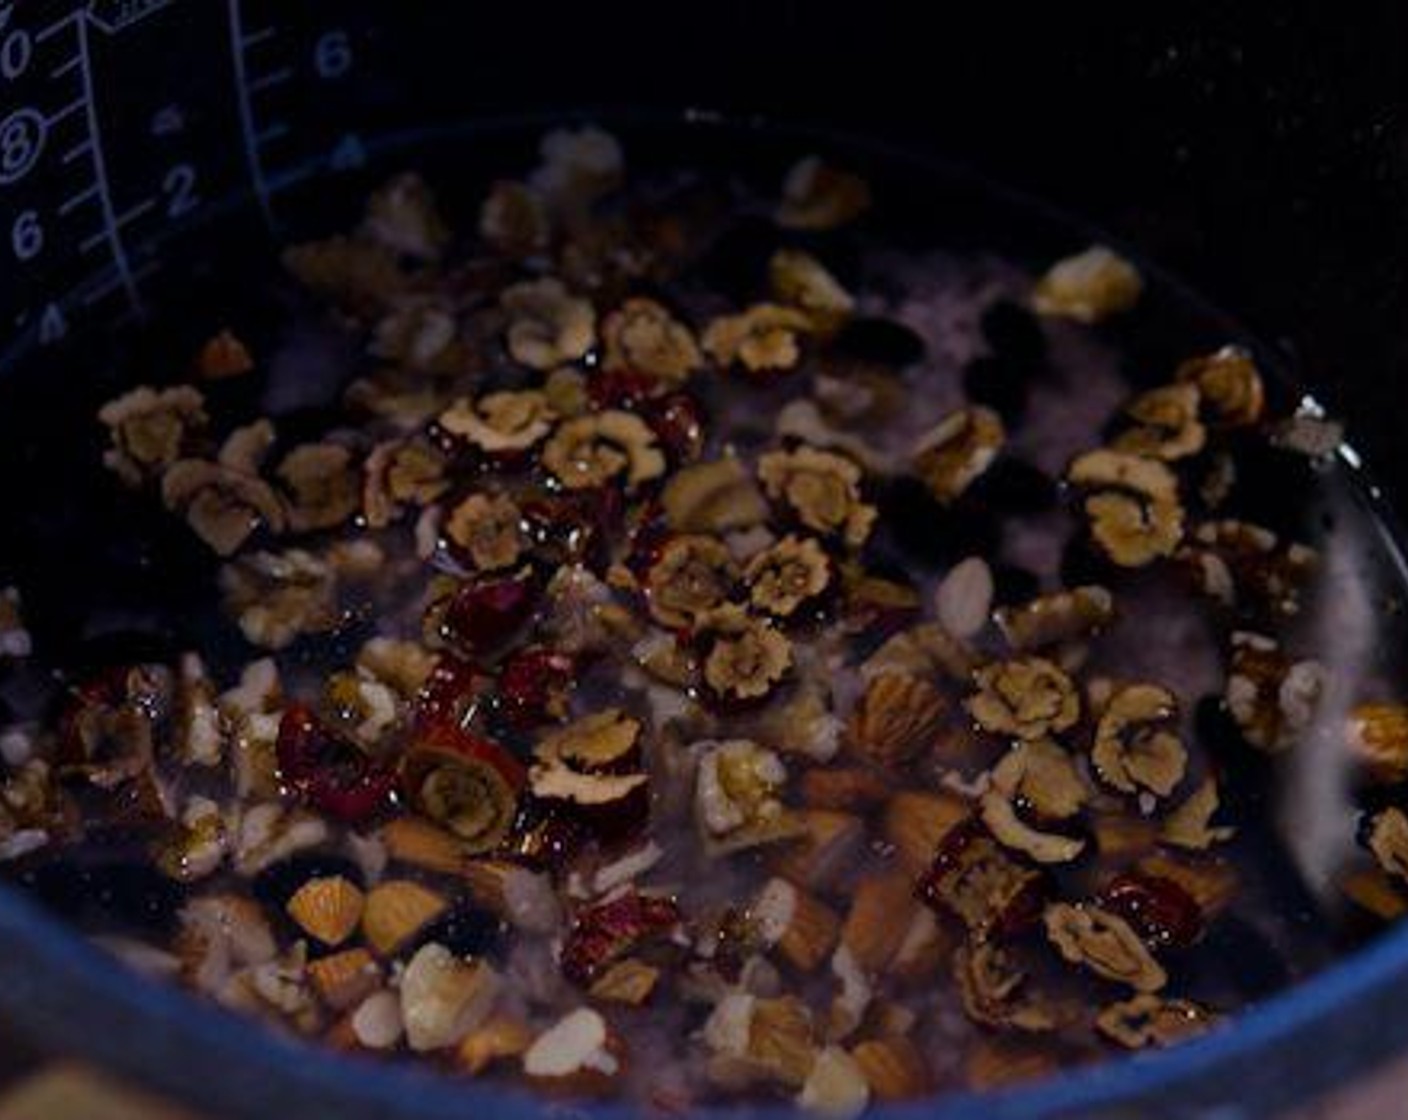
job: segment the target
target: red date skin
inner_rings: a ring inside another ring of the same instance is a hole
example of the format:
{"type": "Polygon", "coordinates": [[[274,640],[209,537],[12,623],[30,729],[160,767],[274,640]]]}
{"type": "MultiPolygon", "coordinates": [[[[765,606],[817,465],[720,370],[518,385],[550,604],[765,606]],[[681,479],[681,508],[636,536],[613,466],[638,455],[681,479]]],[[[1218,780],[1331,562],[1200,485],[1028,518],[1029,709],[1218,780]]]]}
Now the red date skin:
{"type": "Polygon", "coordinates": [[[1171,879],[1135,872],[1119,874],[1105,889],[1101,897],[1105,908],[1125,918],[1147,943],[1155,947],[1185,948],[1192,945],[1201,937],[1204,927],[1204,919],[1199,905],[1185,889],[1171,879]]]}
{"type": "Polygon", "coordinates": [[[646,941],[664,936],[679,925],[681,918],[679,907],[672,898],[642,895],[633,888],[615,898],[579,912],[562,948],[561,965],[564,976],[576,984],[588,984],[610,964],[646,941]]]}
{"type": "Polygon", "coordinates": [[[496,695],[496,709],[510,727],[524,733],[549,721],[566,718],[569,695],[578,675],[576,660],[569,654],[540,646],[526,648],[513,653],[505,660],[500,674],[496,695]]]}
{"type": "Polygon", "coordinates": [[[293,704],[283,713],[276,741],[276,754],[280,779],[292,793],[307,804],[347,824],[361,824],[390,807],[397,782],[394,770],[375,761],[327,728],[306,705],[293,704]]]}
{"type": "Polygon", "coordinates": [[[455,591],[446,605],[440,627],[442,635],[449,644],[467,658],[490,658],[501,652],[527,625],[537,606],[538,592],[532,581],[524,576],[470,582],[455,591]]]}

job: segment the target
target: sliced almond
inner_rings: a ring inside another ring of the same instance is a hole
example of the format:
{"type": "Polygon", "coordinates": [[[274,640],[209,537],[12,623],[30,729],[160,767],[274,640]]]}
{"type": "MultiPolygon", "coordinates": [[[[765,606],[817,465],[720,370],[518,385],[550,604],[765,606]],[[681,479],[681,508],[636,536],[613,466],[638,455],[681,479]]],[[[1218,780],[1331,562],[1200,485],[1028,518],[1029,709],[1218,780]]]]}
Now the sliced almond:
{"type": "Polygon", "coordinates": [[[382,956],[392,955],[448,908],[447,900],[433,890],[409,880],[387,880],[377,885],[368,893],[362,917],[362,928],[368,942],[382,956]]]}
{"type": "Polygon", "coordinates": [[[522,1020],[504,1015],[494,1015],[471,1031],[462,1039],[456,1054],[456,1066],[472,1075],[480,1074],[496,1063],[520,1057],[534,1041],[531,1030],[522,1020]]]}
{"type": "Polygon", "coordinates": [[[912,878],[899,872],[865,878],[856,886],[839,938],[861,967],[874,974],[883,971],[895,957],[908,930],[911,918],[920,908],[915,896],[912,878]]]}
{"type": "Polygon", "coordinates": [[[921,874],[930,868],[944,839],[954,827],[969,817],[969,806],[957,796],[913,791],[901,791],[892,799],[885,812],[884,835],[894,848],[903,867],[913,875],[921,874]]]}
{"type": "Polygon", "coordinates": [[[822,810],[801,810],[795,815],[803,832],[800,839],[788,844],[774,856],[771,866],[775,873],[799,885],[820,890],[833,881],[858,852],[864,840],[864,827],[862,821],[852,814],[822,810]]]}
{"type": "Polygon", "coordinates": [[[884,802],[890,793],[889,785],[876,773],[860,767],[817,767],[805,772],[800,781],[800,790],[803,801],[812,808],[856,812],[864,812],[884,802]]]}
{"type": "Polygon", "coordinates": [[[636,959],[625,959],[612,964],[591,984],[590,993],[595,999],[634,1006],[638,1006],[647,1001],[657,985],[661,974],[658,968],[636,959]]]}
{"type": "Polygon", "coordinates": [[[752,914],[765,944],[775,945],[789,964],[803,972],[813,972],[829,957],[836,943],[840,921],[832,910],[809,893],[796,887],[785,879],[775,877],[765,884],[752,908],[752,914]]]}
{"type": "Polygon", "coordinates": [[[351,1032],[359,1046],[374,1050],[390,1049],[402,1036],[404,1029],[400,1009],[400,1003],[396,993],[388,990],[381,990],[369,996],[359,1004],[350,1017],[351,1032]]]}
{"type": "Polygon", "coordinates": [[[350,1009],[373,992],[381,982],[381,968],[366,949],[357,947],[316,959],[307,965],[307,972],[314,989],[325,1004],[333,1010],[342,1011],[350,1009]]]}
{"type": "Polygon", "coordinates": [[[464,846],[455,836],[429,822],[413,816],[401,816],[387,823],[381,830],[380,834],[390,859],[444,874],[459,874],[465,861],[464,846]]]}
{"type": "Polygon", "coordinates": [[[853,1049],[852,1055],[865,1077],[874,1098],[880,1101],[895,1101],[912,1099],[923,1096],[929,1090],[930,1078],[926,1062],[917,1046],[903,1035],[863,1041],[853,1049]]]}
{"type": "Polygon", "coordinates": [[[290,899],[286,907],[288,914],[301,929],[324,944],[331,946],[340,945],[355,931],[361,919],[366,897],[359,887],[341,875],[312,879],[304,883],[290,899]]]}

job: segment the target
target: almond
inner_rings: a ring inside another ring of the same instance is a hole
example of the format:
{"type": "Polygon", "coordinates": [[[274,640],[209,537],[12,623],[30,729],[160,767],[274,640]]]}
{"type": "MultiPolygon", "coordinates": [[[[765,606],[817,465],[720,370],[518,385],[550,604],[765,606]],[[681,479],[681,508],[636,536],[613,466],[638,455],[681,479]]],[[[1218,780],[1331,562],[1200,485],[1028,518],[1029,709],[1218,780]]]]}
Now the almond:
{"type": "Polygon", "coordinates": [[[788,996],[774,999],[759,999],[755,1001],[748,1027],[747,1056],[774,1074],[785,1083],[801,1087],[810,1074],[816,1058],[812,1018],[806,1004],[796,997],[788,996]]]}
{"type": "Polygon", "coordinates": [[[486,962],[462,960],[444,946],[433,942],[419,948],[402,973],[400,989],[401,1011],[409,1047],[418,1052],[437,1050],[454,1045],[484,1020],[500,987],[500,978],[486,962]]]}
{"type": "Polygon", "coordinates": [[[561,910],[549,879],[546,875],[507,861],[477,859],[464,862],[461,872],[476,903],[517,927],[531,933],[546,934],[553,932],[562,921],[561,910]]]}
{"type": "Polygon", "coordinates": [[[776,945],[784,958],[794,967],[803,972],[812,972],[829,957],[836,943],[840,922],[836,914],[813,896],[781,878],[773,878],[764,886],[752,908],[752,915],[759,928],[761,939],[770,946],[776,945]]]}
{"type": "Polygon", "coordinates": [[[307,971],[314,989],[325,1004],[333,1010],[344,1011],[352,1008],[377,988],[381,979],[381,968],[365,948],[357,947],[316,959],[308,964],[307,971]]]}
{"type": "Polygon", "coordinates": [[[1033,1044],[994,1038],[981,1038],[968,1055],[965,1065],[969,1085],[980,1092],[1040,1078],[1054,1072],[1057,1062],[1050,1050],[1033,1044]]]}
{"type": "Polygon", "coordinates": [[[456,1057],[457,1067],[472,1075],[477,1075],[499,1061],[520,1057],[533,1042],[532,1031],[521,1020],[501,1015],[494,1015],[466,1035],[460,1043],[456,1057]]]}
{"type": "Polygon", "coordinates": [[[325,945],[338,946],[355,931],[362,917],[365,897],[360,888],[341,875],[312,879],[304,883],[289,900],[286,907],[288,914],[301,929],[325,945]]]}
{"type": "Polygon", "coordinates": [[[1381,784],[1391,784],[1403,781],[1408,775],[1408,706],[1389,703],[1362,703],[1353,708],[1349,714],[1346,740],[1352,754],[1372,781],[1381,784]]]}
{"type": "Polygon", "coordinates": [[[1341,892],[1358,906],[1386,922],[1396,921],[1408,911],[1408,902],[1395,886],[1392,880],[1380,867],[1364,867],[1345,874],[1336,881],[1341,892]]]}
{"type": "Polygon", "coordinates": [[[915,898],[913,881],[905,874],[896,873],[864,879],[856,888],[840,934],[840,939],[861,967],[872,974],[884,971],[895,956],[908,931],[911,918],[921,909],[915,898]]]}
{"type": "Polygon", "coordinates": [[[885,672],[873,678],[853,711],[847,727],[848,748],[859,758],[887,768],[901,766],[917,758],[933,741],[947,708],[947,703],[941,693],[926,679],[913,675],[885,672]]]}
{"type": "Polygon", "coordinates": [[[859,850],[864,840],[863,822],[853,814],[816,809],[798,811],[795,816],[803,834],[799,840],[789,843],[774,856],[771,866],[775,873],[797,884],[813,889],[819,889],[834,881],[859,850]]]}
{"type": "Polygon", "coordinates": [[[804,803],[814,808],[844,811],[864,812],[884,802],[889,795],[889,787],[883,778],[869,770],[858,767],[829,767],[810,769],[803,774],[800,783],[801,795],[804,803]]]}
{"type": "Polygon", "coordinates": [[[422,819],[411,816],[401,816],[387,823],[382,829],[380,835],[391,860],[443,874],[456,874],[460,872],[465,859],[464,847],[460,841],[450,833],[422,819]]]}
{"type": "Polygon", "coordinates": [[[367,896],[362,919],[363,932],[373,949],[383,956],[392,955],[416,934],[446,910],[448,906],[446,900],[434,891],[410,880],[387,880],[374,887],[367,896]]]}
{"type": "Polygon", "coordinates": [[[648,1000],[656,986],[661,974],[659,969],[636,959],[625,959],[612,964],[591,984],[590,993],[594,998],[605,1001],[637,1006],[648,1000]]]}
{"type": "Polygon", "coordinates": [[[878,1101],[895,1101],[913,1099],[924,1095],[929,1089],[929,1073],[923,1056],[916,1045],[901,1035],[861,1042],[851,1052],[869,1085],[872,1094],[878,1101]]]}
{"type": "Polygon", "coordinates": [[[911,983],[929,983],[936,972],[954,951],[955,939],[949,929],[940,923],[932,911],[921,907],[911,918],[888,969],[888,974],[899,980],[911,983]]]}
{"type": "Polygon", "coordinates": [[[798,1104],[808,1112],[835,1118],[850,1118],[858,1116],[865,1110],[870,1098],[869,1086],[862,1070],[851,1054],[839,1046],[827,1046],[819,1051],[806,1081],[796,1099],[798,1104]]]}
{"type": "Polygon", "coordinates": [[[956,796],[903,790],[894,796],[887,807],[884,820],[884,836],[894,848],[904,869],[915,876],[930,868],[944,839],[953,828],[969,816],[969,806],[956,796]]]}

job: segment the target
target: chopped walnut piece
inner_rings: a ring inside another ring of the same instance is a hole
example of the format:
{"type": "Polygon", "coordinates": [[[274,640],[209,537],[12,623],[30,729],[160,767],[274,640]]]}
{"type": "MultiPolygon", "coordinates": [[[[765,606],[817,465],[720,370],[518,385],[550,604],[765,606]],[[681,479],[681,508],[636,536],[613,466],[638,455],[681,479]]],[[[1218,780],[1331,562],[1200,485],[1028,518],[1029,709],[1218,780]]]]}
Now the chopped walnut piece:
{"type": "Polygon", "coordinates": [[[664,626],[679,629],[693,628],[703,617],[727,603],[738,577],[737,566],[728,547],[716,537],[700,535],[682,535],[668,541],[647,573],[645,589],[651,615],[664,626]]]}
{"type": "Polygon", "coordinates": [[[365,240],[338,235],[324,240],[291,245],[282,255],[283,266],[306,287],[358,313],[373,315],[379,312],[395,294],[404,288],[408,279],[399,266],[396,255],[385,246],[365,240]]]}
{"type": "Polygon", "coordinates": [[[546,134],[539,146],[541,163],[530,178],[529,185],[543,196],[553,211],[570,217],[578,215],[602,196],[617,188],[623,181],[625,173],[624,155],[619,141],[603,129],[590,125],[577,129],[556,129],[546,134]]]}
{"type": "Polygon", "coordinates": [[[347,521],[361,506],[360,477],[349,448],[330,442],[303,445],[294,449],[284,458],[275,472],[290,494],[287,510],[289,528],[297,533],[336,527],[347,521]]]}
{"type": "Polygon", "coordinates": [[[714,610],[700,621],[707,638],[708,650],[703,667],[704,681],[718,697],[736,700],[757,700],[771,692],[793,666],[792,643],[767,621],[749,616],[739,607],[728,605],[714,610]]]}
{"type": "Polygon", "coordinates": [[[451,309],[438,300],[425,298],[407,298],[398,300],[393,308],[377,322],[369,349],[373,355],[400,363],[410,370],[443,373],[455,371],[455,360],[461,353],[455,345],[459,327],[451,309]]]}
{"type": "Polygon", "coordinates": [[[1039,596],[1020,606],[999,608],[995,613],[997,623],[1010,645],[1016,650],[1027,651],[1089,638],[1114,619],[1114,600],[1110,592],[1101,586],[1089,585],[1039,596]]]}
{"type": "Polygon", "coordinates": [[[198,536],[220,556],[231,556],[262,526],[273,532],[280,532],[285,524],[285,510],[275,493],[261,478],[203,460],[181,460],[171,466],[162,479],[163,500],[168,509],[182,513],[198,536]]]}
{"type": "Polygon", "coordinates": [[[666,461],[649,426],[636,414],[619,410],[607,410],[570,419],[563,422],[545,445],[542,455],[543,464],[566,490],[594,489],[620,478],[629,491],[666,473],[666,461]]]}
{"type": "Polygon", "coordinates": [[[590,302],[570,294],[561,281],[554,278],[543,278],[538,280],[521,282],[504,289],[500,296],[500,305],[509,317],[507,344],[513,359],[533,369],[548,371],[564,363],[582,359],[596,342],[596,314],[590,302]]]}
{"type": "Polygon", "coordinates": [[[651,299],[631,298],[607,316],[602,325],[603,354],[602,367],[609,372],[626,371],[645,374],[664,384],[681,384],[702,365],[703,357],[689,327],[672,316],[664,306],[651,299]]]}
{"type": "Polygon", "coordinates": [[[370,528],[384,528],[399,516],[406,506],[428,506],[442,496],[449,487],[446,471],[448,464],[444,453],[427,439],[413,438],[383,443],[374,448],[366,459],[363,492],[363,510],[370,528]]]}
{"type": "Polygon", "coordinates": [[[1090,793],[1072,756],[1050,739],[1037,739],[1015,744],[994,767],[990,776],[990,787],[1013,801],[1020,801],[1044,820],[1066,820],[1076,815],[1088,799],[1090,793]]]}
{"type": "Polygon", "coordinates": [[[1094,539],[1114,563],[1124,567],[1141,567],[1174,553],[1183,536],[1184,512],[1178,497],[1177,480],[1170,470],[1157,460],[1104,448],[1078,457],[1066,473],[1070,482],[1088,491],[1083,503],[1094,539]]]}
{"type": "Polygon", "coordinates": [[[193,439],[203,432],[208,423],[204,398],[197,389],[186,385],[158,391],[143,385],[107,403],[99,410],[98,419],[109,430],[112,446],[104,455],[104,464],[129,485],[136,486],[159,476],[189,450],[193,439]]]}
{"type": "Polygon", "coordinates": [[[1119,435],[1111,444],[1112,450],[1170,461],[1183,459],[1201,452],[1206,443],[1206,431],[1199,419],[1200,394],[1196,384],[1186,382],[1152,389],[1138,395],[1126,408],[1125,413],[1136,424],[1119,435]]]}
{"type": "Polygon", "coordinates": [[[1022,853],[1038,864],[1055,864],[1071,862],[1085,849],[1085,840],[1035,829],[1019,816],[1013,797],[996,788],[991,788],[979,799],[979,812],[981,819],[995,839],[1010,849],[1022,853]]]}
{"type": "Polygon", "coordinates": [[[745,739],[701,744],[695,788],[695,814],[709,851],[722,854],[770,843],[799,835],[801,823],[787,810],[778,796],[787,776],[786,768],[775,753],[745,739]]]}
{"type": "Polygon", "coordinates": [[[1311,660],[1293,661],[1274,640],[1262,635],[1239,631],[1231,635],[1231,656],[1224,696],[1227,707],[1247,741],[1253,746],[1264,751],[1277,752],[1289,749],[1311,723],[1324,689],[1325,673],[1319,663],[1311,660]]]}
{"type": "Polygon", "coordinates": [[[236,619],[244,636],[252,643],[268,649],[283,649],[303,635],[325,632],[336,627],[340,618],[336,602],[336,579],[327,564],[311,553],[301,549],[293,549],[280,553],[258,552],[222,567],[220,581],[226,612],[236,619]]]}
{"type": "Polygon", "coordinates": [[[362,647],[357,658],[357,668],[392,686],[404,698],[414,697],[428,681],[437,663],[437,656],[419,643],[383,637],[369,639],[362,647]]]}
{"type": "Polygon", "coordinates": [[[752,606],[779,617],[787,617],[793,614],[804,604],[815,599],[828,587],[831,577],[831,563],[822,548],[811,538],[790,535],[751,557],[744,574],[752,606]]]}
{"type": "Polygon", "coordinates": [[[444,535],[467,556],[477,570],[496,571],[511,567],[518,562],[525,546],[521,511],[511,498],[503,494],[473,493],[453,507],[444,524],[444,535]]]}
{"type": "Polygon", "coordinates": [[[685,466],[673,474],[666,483],[661,494],[661,502],[668,525],[674,532],[689,533],[709,532],[718,533],[750,529],[765,522],[768,512],[767,505],[755,482],[741,462],[732,456],[685,466]]]}
{"type": "Polygon", "coordinates": [[[402,173],[393,178],[369,197],[362,228],[368,238],[397,254],[423,261],[436,261],[450,239],[450,232],[438,211],[432,191],[420,177],[413,173],[402,173]]]}
{"type": "Polygon", "coordinates": [[[1177,719],[1177,700],[1166,688],[1151,684],[1135,684],[1120,688],[1111,696],[1098,720],[1091,757],[1096,773],[1110,787],[1128,794],[1147,792],[1160,797],[1167,797],[1182,779],[1188,760],[1187,750],[1176,732],[1168,729],[1177,719]]]}
{"type": "Polygon", "coordinates": [[[884,836],[895,849],[902,864],[912,873],[927,871],[932,865],[944,841],[958,826],[969,818],[969,808],[966,802],[947,792],[933,793],[902,789],[889,801],[884,818],[884,836]]]}
{"type": "Polygon", "coordinates": [[[526,257],[547,247],[551,232],[549,222],[540,196],[523,183],[515,181],[499,181],[494,184],[480,208],[478,227],[481,237],[498,251],[512,257],[526,257]]]}
{"type": "Polygon", "coordinates": [[[1352,708],[1347,719],[1346,742],[1351,755],[1373,781],[1383,784],[1396,784],[1408,778],[1408,706],[1396,703],[1361,703],[1352,708]]]}
{"type": "Polygon", "coordinates": [[[948,709],[947,701],[929,681],[921,677],[885,672],[871,679],[851,715],[847,728],[847,742],[852,751],[861,758],[888,768],[901,766],[916,759],[930,746],[948,709]]]}
{"type": "Polygon", "coordinates": [[[722,368],[737,364],[752,373],[782,372],[794,368],[801,359],[799,335],[811,330],[812,320],[800,310],[771,303],[759,303],[738,314],[719,316],[707,325],[700,340],[704,349],[722,368]]]}
{"type": "Polygon", "coordinates": [[[1053,903],[1047,906],[1043,916],[1048,938],[1066,960],[1083,966],[1102,978],[1126,984],[1140,992],[1155,992],[1167,983],[1167,975],[1132,928],[1123,918],[1087,904],[1053,903]]]}
{"type": "Polygon", "coordinates": [[[982,728],[996,734],[1006,734],[1029,740],[1065,731],[1074,725],[1080,714],[1080,698],[1069,677],[1053,663],[1041,657],[1026,657],[982,666],[974,673],[975,693],[965,702],[969,712],[982,728]]]}
{"type": "Polygon", "coordinates": [[[1402,882],[1408,882],[1408,816],[1398,807],[1390,807],[1379,812],[1371,818],[1365,833],[1367,846],[1385,872],[1402,882]]]}
{"type": "Polygon", "coordinates": [[[758,475],[769,498],[784,504],[802,525],[819,533],[839,535],[848,545],[859,547],[869,535],[877,517],[877,510],[861,500],[862,471],[851,459],[829,452],[803,446],[791,451],[773,451],[762,455],[758,462],[758,475]]]}
{"type": "Polygon", "coordinates": [[[1058,1024],[1055,1009],[1023,993],[1028,977],[1017,966],[1010,953],[992,941],[970,941],[955,950],[953,961],[954,974],[966,1013],[979,1024],[1000,1029],[1039,1032],[1053,1030],[1058,1024]]]}
{"type": "Polygon", "coordinates": [[[955,501],[992,465],[1006,438],[1005,428],[997,413],[982,406],[972,406],[952,412],[917,442],[912,453],[915,472],[939,501],[947,505],[955,501]]]}
{"type": "Polygon", "coordinates": [[[1037,283],[1033,295],[1033,307],[1042,316],[1070,318],[1085,324],[1092,324],[1135,307],[1142,293],[1143,281],[1135,266],[1106,246],[1095,245],[1078,254],[1056,262],[1037,283]]]}
{"type": "Polygon", "coordinates": [[[852,314],[855,306],[854,299],[823,264],[809,253],[793,249],[781,249],[769,261],[769,280],[774,295],[780,302],[794,306],[807,315],[817,330],[833,330],[852,314]]]}
{"type": "Polygon", "coordinates": [[[1227,607],[1242,607],[1251,602],[1277,615],[1292,616],[1299,612],[1302,591],[1315,569],[1319,558],[1313,550],[1293,541],[1282,546],[1275,534],[1264,528],[1244,521],[1225,519],[1203,523],[1195,530],[1192,541],[1180,551],[1180,558],[1189,564],[1201,590],[1227,607]]]}
{"type": "Polygon", "coordinates": [[[1230,826],[1215,826],[1210,823],[1220,808],[1219,791],[1215,780],[1209,776],[1186,798],[1165,815],[1160,832],[1160,840],[1169,845],[1190,850],[1204,850],[1231,839],[1236,830],[1230,826]]]}
{"type": "Polygon", "coordinates": [[[830,230],[849,223],[869,208],[871,201],[870,187],[859,175],[825,163],[819,156],[811,155],[800,160],[789,169],[782,183],[782,197],[776,213],[776,221],[785,228],[803,230],[830,230]]]}
{"type": "Polygon", "coordinates": [[[461,398],[439,417],[439,424],[446,431],[491,454],[526,450],[538,443],[551,432],[555,414],[543,392],[535,390],[493,392],[473,400],[461,398]]]}
{"type": "MultiPolygon", "coordinates": [[[[166,875],[183,883],[190,883],[211,875],[223,862],[229,847],[229,839],[222,814],[218,806],[208,798],[197,796],[190,798],[182,813],[178,833],[159,846],[155,854],[156,863],[166,875]]],[[[5,791],[7,800],[13,793],[8,787],[5,791]]]]}
{"type": "Polygon", "coordinates": [[[1099,1033],[1129,1049],[1136,1050],[1152,1046],[1167,1046],[1204,1033],[1217,1022],[1216,1016],[1191,1001],[1165,998],[1146,993],[1103,1007],[1096,1017],[1095,1026],[1099,1033]]]}
{"type": "Polygon", "coordinates": [[[1254,424],[1261,418],[1265,403],[1264,387],[1261,376],[1250,354],[1242,348],[1228,345],[1210,354],[1190,358],[1178,367],[1176,378],[1179,382],[1193,384],[1199,389],[1202,403],[1211,407],[1215,421],[1230,428],[1254,424]]]}
{"type": "Polygon", "coordinates": [[[923,1053],[913,1041],[903,1035],[896,1034],[867,1040],[855,1046],[853,1056],[864,1074],[875,1099],[881,1101],[900,1101],[920,1098],[929,1090],[930,1077],[923,1053]]]}

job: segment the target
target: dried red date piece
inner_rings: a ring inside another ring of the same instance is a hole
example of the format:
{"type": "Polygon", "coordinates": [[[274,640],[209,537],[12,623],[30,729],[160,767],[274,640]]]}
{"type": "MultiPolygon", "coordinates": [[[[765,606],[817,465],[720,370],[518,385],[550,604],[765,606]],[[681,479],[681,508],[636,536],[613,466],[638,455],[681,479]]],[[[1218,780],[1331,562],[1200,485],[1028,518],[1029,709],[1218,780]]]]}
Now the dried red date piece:
{"type": "Polygon", "coordinates": [[[561,966],[564,975],[576,984],[589,984],[610,964],[631,952],[646,941],[666,937],[680,925],[682,918],[678,905],[672,898],[643,894],[630,887],[618,896],[581,911],[576,918],[561,951],[561,966]]]}
{"type": "Polygon", "coordinates": [[[357,824],[367,820],[388,807],[396,784],[395,773],[332,732],[305,705],[293,704],[285,711],[280,722],[275,748],[280,778],[288,789],[311,806],[349,824],[357,824]]]}
{"type": "Polygon", "coordinates": [[[1029,927],[1041,913],[1045,881],[1041,873],[1012,858],[982,827],[970,821],[951,830],[944,839],[930,871],[919,881],[919,897],[932,907],[960,919],[975,937],[983,937],[992,932],[1007,936],[1029,927]]]}
{"type": "Polygon", "coordinates": [[[1116,877],[1102,892],[1100,904],[1107,910],[1120,916],[1130,923],[1145,941],[1155,947],[1185,948],[1195,943],[1203,933],[1204,919],[1198,903],[1186,890],[1173,880],[1134,872],[1126,872],[1116,877]]]}
{"type": "Polygon", "coordinates": [[[512,640],[530,619],[537,604],[538,592],[531,580],[523,576],[467,583],[451,595],[440,616],[439,631],[444,640],[463,655],[473,658],[493,656],[512,640]]]}
{"type": "Polygon", "coordinates": [[[577,667],[575,659],[569,654],[542,646],[534,646],[517,651],[506,658],[499,677],[496,699],[498,711],[515,730],[526,731],[543,723],[567,718],[570,694],[576,680],[577,667]]]}
{"type": "Polygon", "coordinates": [[[422,728],[402,759],[400,770],[402,788],[411,806],[461,839],[470,855],[497,848],[507,837],[517,815],[518,800],[527,782],[524,766],[501,745],[447,723],[422,728]]]}

